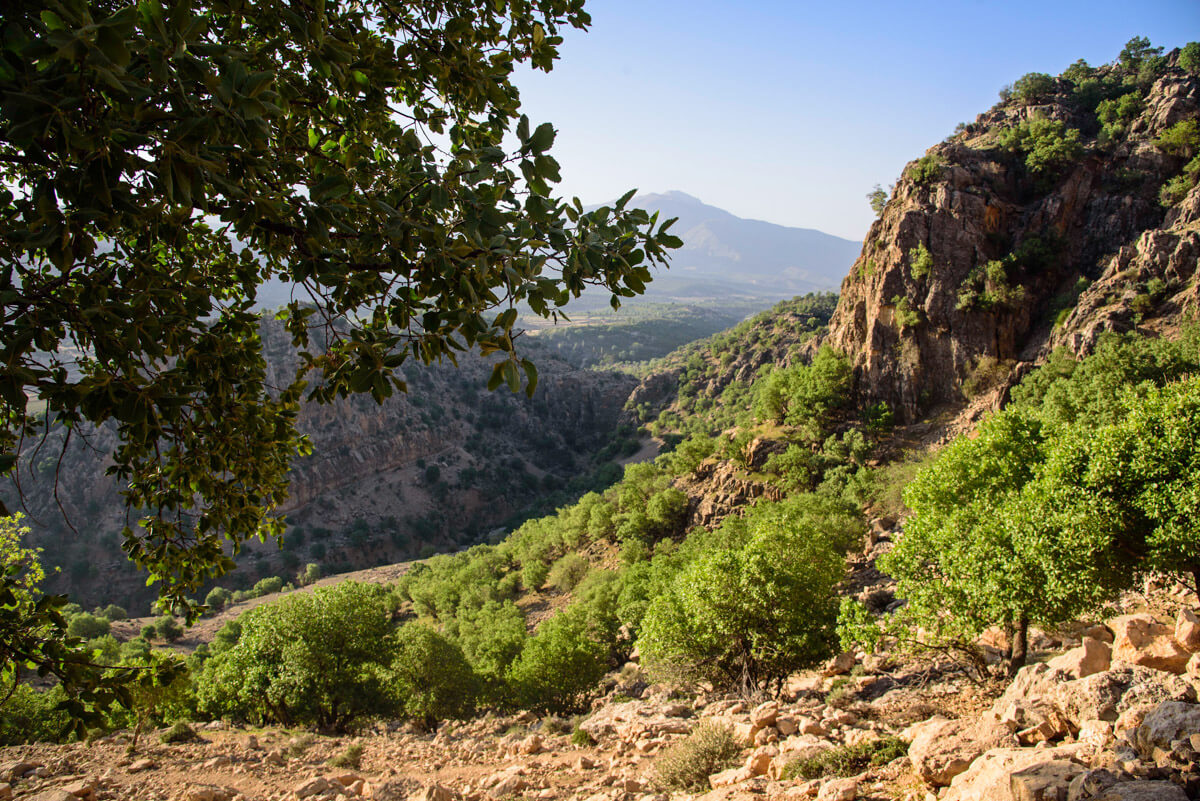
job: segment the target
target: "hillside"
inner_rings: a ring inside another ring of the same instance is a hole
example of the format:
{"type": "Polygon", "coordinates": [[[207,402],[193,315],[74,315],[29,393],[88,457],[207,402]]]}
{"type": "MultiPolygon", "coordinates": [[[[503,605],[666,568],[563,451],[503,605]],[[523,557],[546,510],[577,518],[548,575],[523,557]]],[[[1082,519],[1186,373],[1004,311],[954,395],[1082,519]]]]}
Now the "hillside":
{"type": "MultiPolygon", "coordinates": [[[[144,710],[166,737],[141,761],[121,756],[129,731],[109,733],[94,746],[14,746],[5,752],[24,791],[81,782],[121,800],[146,792],[192,799],[351,797],[475,801],[536,798],[875,801],[1193,801],[1200,796],[1200,329],[1195,322],[1200,230],[1200,43],[1189,66],[1132,42],[1114,64],[1020,78],[998,104],[905,168],[838,296],[799,296],[649,364],[643,377],[562,369],[563,399],[512,403],[524,440],[553,435],[556,455],[585,420],[652,434],[664,452],[495,540],[366,577],[241,603],[205,625],[182,675],[144,710]],[[570,382],[583,382],[601,399],[580,404],[570,382]],[[200,731],[171,730],[166,725],[186,719],[200,731]]],[[[354,464],[380,432],[351,404],[339,409],[367,439],[357,447],[331,414],[310,422],[348,450],[308,474],[345,494],[374,480],[375,468],[354,464]]],[[[143,659],[163,633],[120,624],[121,639],[94,637],[96,659],[143,659]]],[[[28,720],[51,717],[53,696],[21,690],[28,720]]],[[[441,400],[465,390],[452,379],[408,377],[441,400]]],[[[131,715],[115,713],[108,728],[130,729],[131,715]]],[[[374,490],[354,502],[380,505],[385,494],[374,490]]],[[[399,437],[378,452],[402,451],[411,440],[399,437]]]]}

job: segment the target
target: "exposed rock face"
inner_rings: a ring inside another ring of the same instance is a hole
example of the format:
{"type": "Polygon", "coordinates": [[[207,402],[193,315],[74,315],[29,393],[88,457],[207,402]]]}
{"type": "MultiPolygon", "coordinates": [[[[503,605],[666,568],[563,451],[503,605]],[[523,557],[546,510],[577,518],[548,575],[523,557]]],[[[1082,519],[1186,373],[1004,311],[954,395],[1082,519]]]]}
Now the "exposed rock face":
{"type": "Polygon", "coordinates": [[[828,341],[852,357],[861,393],[867,401],[886,401],[903,421],[912,421],[936,404],[958,401],[964,381],[974,376],[976,389],[990,380],[979,360],[1002,365],[1039,358],[1050,344],[1070,344],[1078,350],[1088,348],[1100,330],[1131,328],[1135,312],[1105,308],[1114,287],[1137,292],[1129,271],[1173,279],[1170,302],[1177,306],[1195,303],[1197,232],[1183,230],[1197,214],[1194,197],[1168,214],[1156,197],[1162,182],[1176,174],[1183,162],[1157,148],[1152,141],[1178,121],[1198,114],[1200,80],[1173,67],[1148,91],[1142,112],[1119,143],[1100,144],[1095,117],[1072,99],[1066,80],[1052,100],[1038,107],[1001,104],[928,153],[923,169],[909,169],[900,180],[880,219],[873,224],[852,273],[845,279],[828,341]],[[1085,150],[1080,159],[1049,178],[1031,174],[1020,155],[1000,148],[999,132],[1035,116],[1049,117],[1081,131],[1085,150]],[[1081,299],[1078,312],[1051,336],[1055,298],[1069,293],[1081,277],[1096,283],[1081,299]],[[982,277],[988,263],[1011,256],[1002,281],[982,277]],[[994,292],[988,302],[966,300],[972,286],[994,292]],[[928,267],[922,267],[921,249],[928,253],[928,267]]]}

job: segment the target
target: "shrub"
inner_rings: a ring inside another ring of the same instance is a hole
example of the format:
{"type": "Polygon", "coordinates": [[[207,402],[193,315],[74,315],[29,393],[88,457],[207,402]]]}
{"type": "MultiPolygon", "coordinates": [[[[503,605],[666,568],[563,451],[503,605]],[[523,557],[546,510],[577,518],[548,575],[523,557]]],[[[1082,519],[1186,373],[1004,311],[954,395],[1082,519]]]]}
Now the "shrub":
{"type": "Polygon", "coordinates": [[[945,159],[939,154],[934,153],[925,155],[907,167],[903,175],[918,185],[926,185],[940,179],[945,165],[945,159]]]}
{"type": "Polygon", "coordinates": [[[923,315],[919,309],[913,309],[910,305],[907,297],[897,295],[892,298],[892,304],[894,307],[894,318],[900,329],[916,327],[923,321],[923,315]]]}
{"type": "Polygon", "coordinates": [[[69,737],[72,729],[70,714],[58,706],[68,699],[60,684],[44,691],[39,691],[25,684],[17,684],[3,707],[3,712],[0,716],[0,745],[5,746],[42,742],[61,742],[69,737]]]}
{"type": "Polygon", "coordinates": [[[1021,103],[1027,105],[1033,104],[1043,99],[1055,90],[1055,79],[1048,74],[1035,72],[1031,72],[1023,76],[1014,83],[1011,88],[1011,97],[1021,103]]]}
{"type": "Polygon", "coordinates": [[[1139,92],[1130,92],[1118,98],[1103,100],[1097,106],[1096,110],[1097,116],[1102,124],[1101,137],[1106,140],[1116,139],[1123,135],[1132,121],[1141,113],[1143,103],[1139,92]]]}
{"type": "Polygon", "coordinates": [[[269,576],[258,581],[253,587],[251,591],[255,597],[261,597],[271,594],[280,592],[284,586],[284,578],[276,576],[269,576]]]}
{"type": "Polygon", "coordinates": [[[521,577],[522,586],[528,591],[535,592],[545,584],[548,577],[550,569],[546,562],[538,558],[533,558],[525,563],[522,568],[521,577]]]}
{"type": "Polygon", "coordinates": [[[592,747],[596,742],[592,736],[586,731],[577,726],[571,733],[570,742],[578,747],[592,747]]]}
{"type": "Polygon", "coordinates": [[[397,651],[392,670],[393,689],[400,709],[404,714],[431,728],[441,719],[465,717],[473,709],[479,693],[479,681],[458,644],[432,629],[421,624],[411,623],[400,628],[397,639],[397,651]]]}
{"type": "Polygon", "coordinates": [[[730,520],[709,537],[714,544],[679,572],[666,590],[650,601],[637,645],[654,673],[677,680],[709,680],[726,687],[737,687],[749,693],[776,684],[791,671],[814,664],[828,654],[836,611],[832,593],[843,572],[842,550],[847,543],[843,534],[820,515],[809,515],[805,505],[818,503],[813,496],[799,496],[787,503],[759,503],[745,519],[730,520]]]}
{"type": "Polygon", "coordinates": [[[784,767],[781,778],[785,780],[803,779],[808,780],[834,776],[848,778],[857,775],[870,767],[883,766],[907,754],[908,743],[896,737],[890,736],[879,740],[867,741],[853,745],[838,746],[815,755],[790,762],[784,767]]]}
{"type": "Polygon", "coordinates": [[[328,767],[352,770],[356,770],[360,769],[364,750],[364,746],[360,743],[353,743],[344,750],[327,761],[328,767]]]}
{"type": "Polygon", "coordinates": [[[1181,50],[1179,58],[1179,66],[1186,71],[1194,75],[1200,75],[1200,42],[1190,42],[1184,46],[1181,50]]]}
{"type": "Polygon", "coordinates": [[[198,736],[193,728],[184,721],[177,721],[169,728],[159,736],[159,741],[164,744],[171,744],[189,742],[196,740],[198,736]]]}
{"type": "Polygon", "coordinates": [[[913,278],[918,280],[924,278],[931,272],[933,265],[933,260],[931,255],[924,243],[920,243],[908,251],[910,273],[913,278]]]}
{"type": "Polygon", "coordinates": [[[168,615],[164,615],[158,619],[154,625],[157,637],[167,642],[174,642],[180,638],[184,632],[182,625],[172,616],[168,615]]]}
{"type": "Polygon", "coordinates": [[[590,568],[588,561],[582,555],[573,552],[565,555],[553,564],[549,572],[549,583],[562,592],[571,592],[587,574],[590,568]]]}
{"type": "Polygon", "coordinates": [[[388,609],[387,591],[380,586],[345,582],[332,587],[288,595],[276,602],[250,610],[238,618],[236,641],[216,653],[206,664],[197,682],[201,708],[209,713],[291,725],[315,724],[326,728],[343,729],[358,717],[392,714],[389,673],[397,650],[388,609]]]}
{"type": "Polygon", "coordinates": [[[110,604],[102,609],[97,610],[96,614],[107,619],[112,622],[127,620],[128,616],[127,612],[124,608],[114,604],[110,604]]]}
{"type": "Polygon", "coordinates": [[[880,184],[876,184],[872,191],[867,194],[870,207],[877,217],[881,216],[886,206],[890,194],[882,188],[880,184]]]}
{"type": "Polygon", "coordinates": [[[1182,120],[1173,125],[1154,141],[1156,147],[1168,154],[1177,157],[1190,158],[1195,155],[1200,144],[1200,122],[1193,118],[1182,120]]]}
{"type": "Polygon", "coordinates": [[[511,697],[520,707],[563,714],[582,710],[596,690],[598,681],[608,670],[608,647],[594,638],[583,609],[576,604],[542,623],[535,636],[527,640],[520,656],[512,665],[508,675],[511,697]]]}
{"type": "Polygon", "coordinates": [[[85,612],[76,615],[70,619],[67,629],[68,636],[75,637],[86,640],[97,638],[109,633],[112,626],[107,618],[99,617],[85,612]]]}
{"type": "Polygon", "coordinates": [[[213,588],[206,596],[203,603],[209,608],[209,614],[214,614],[222,610],[232,602],[233,597],[233,593],[226,588],[218,586],[213,588]]]}
{"type": "Polygon", "coordinates": [[[731,728],[711,721],[704,721],[685,739],[665,749],[656,759],[654,765],[658,784],[665,790],[692,793],[709,789],[708,776],[734,766],[737,762],[741,749],[736,741],[731,728]]]}
{"type": "Polygon", "coordinates": [[[1052,178],[1068,165],[1079,159],[1083,152],[1078,129],[1069,128],[1060,120],[1038,117],[1018,124],[1001,132],[999,140],[1003,148],[1024,155],[1027,169],[1036,176],[1043,178],[1052,178]]]}

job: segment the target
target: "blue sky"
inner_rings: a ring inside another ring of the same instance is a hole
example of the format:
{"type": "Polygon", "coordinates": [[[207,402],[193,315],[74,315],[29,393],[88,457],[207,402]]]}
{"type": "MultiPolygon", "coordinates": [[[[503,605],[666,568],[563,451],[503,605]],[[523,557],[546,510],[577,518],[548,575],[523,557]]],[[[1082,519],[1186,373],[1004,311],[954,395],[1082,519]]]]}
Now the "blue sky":
{"type": "Polygon", "coordinates": [[[561,194],[579,196],[587,203],[611,200],[634,186],[644,192],[683,191],[742,216],[862,239],[873,217],[864,196],[875,184],[891,184],[906,163],[996,102],[999,88],[1030,71],[1056,74],[1080,57],[1095,65],[1112,61],[1129,38],[1140,34],[1169,49],[1200,38],[1200,0],[981,1],[871,2],[715,2],[708,0],[588,0],[594,26],[586,33],[567,31],[560,62],[550,74],[522,72],[518,77],[524,109],[534,122],[552,121],[560,132],[553,152],[563,166],[561,194]]]}

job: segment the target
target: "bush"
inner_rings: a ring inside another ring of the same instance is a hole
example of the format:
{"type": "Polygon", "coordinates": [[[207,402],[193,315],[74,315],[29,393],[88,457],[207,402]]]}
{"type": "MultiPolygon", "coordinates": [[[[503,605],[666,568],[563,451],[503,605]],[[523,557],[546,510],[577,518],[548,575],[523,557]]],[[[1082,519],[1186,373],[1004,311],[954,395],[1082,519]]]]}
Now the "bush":
{"type": "Polygon", "coordinates": [[[169,642],[174,642],[180,638],[184,632],[182,625],[172,616],[168,615],[164,615],[158,619],[154,625],[157,636],[164,641],[169,642]]]}
{"type": "Polygon", "coordinates": [[[1052,93],[1055,88],[1055,79],[1048,74],[1035,72],[1031,72],[1023,76],[1014,83],[1011,88],[1011,97],[1021,103],[1027,105],[1036,103],[1052,93]]]}
{"type": "Polygon", "coordinates": [[[43,742],[62,742],[71,736],[71,718],[66,711],[57,707],[68,699],[60,684],[46,691],[40,691],[24,684],[17,684],[3,707],[3,712],[0,716],[0,746],[7,746],[43,742]]]}
{"type": "Polygon", "coordinates": [[[1200,42],[1190,42],[1183,47],[1180,53],[1179,60],[1179,66],[1186,71],[1194,75],[1200,75],[1200,42]]]}
{"type": "Polygon", "coordinates": [[[524,564],[521,573],[521,582],[523,587],[530,592],[536,592],[545,584],[549,574],[550,568],[545,562],[538,558],[534,558],[524,564]]]}
{"type": "Polygon", "coordinates": [[[232,602],[233,594],[230,590],[219,586],[213,588],[205,597],[204,603],[209,609],[209,614],[214,614],[222,610],[232,602]]]}
{"type": "Polygon", "coordinates": [[[341,730],[360,717],[393,714],[390,673],[397,650],[385,589],[376,585],[345,582],[332,587],[288,595],[276,602],[250,610],[238,618],[238,631],[232,644],[222,646],[206,664],[197,682],[201,708],[212,714],[291,725],[315,725],[341,730]]]}
{"type": "Polygon", "coordinates": [[[271,594],[280,592],[284,586],[284,581],[282,577],[275,576],[271,576],[262,579],[255,584],[251,591],[255,597],[261,597],[271,594]]]}
{"type": "Polygon", "coordinates": [[[565,555],[553,564],[549,572],[549,583],[563,593],[572,591],[588,573],[590,566],[586,558],[579,554],[573,552],[565,555]]]}
{"type": "Polygon", "coordinates": [[[657,781],[663,790],[692,793],[709,790],[708,776],[734,766],[737,762],[741,751],[731,728],[711,721],[704,721],[685,739],[665,749],[656,759],[654,765],[657,781]]]}
{"type": "Polygon", "coordinates": [[[907,755],[908,743],[896,737],[890,737],[851,745],[838,746],[810,757],[798,759],[788,763],[784,768],[781,777],[785,781],[799,779],[809,780],[834,776],[847,778],[857,775],[870,767],[880,767],[907,755]]]}
{"type": "Polygon", "coordinates": [[[583,609],[577,605],[569,607],[542,624],[534,637],[528,639],[519,658],[512,664],[508,677],[512,701],[522,708],[566,714],[585,709],[590,698],[597,691],[597,684],[609,668],[608,647],[594,638],[583,609]]]}
{"type": "Polygon", "coordinates": [[[928,249],[923,243],[919,243],[918,245],[910,249],[908,253],[910,273],[913,278],[918,280],[924,278],[931,272],[933,265],[932,257],[928,249]]]}
{"type": "Polygon", "coordinates": [[[940,154],[927,154],[907,167],[903,175],[918,185],[926,185],[940,179],[945,166],[945,159],[940,154]]]}
{"type": "Polygon", "coordinates": [[[665,591],[650,601],[637,645],[651,671],[669,679],[689,681],[704,680],[750,693],[779,683],[790,672],[816,663],[829,654],[836,614],[833,589],[843,574],[843,551],[847,543],[844,531],[826,517],[815,496],[800,496],[783,504],[758,503],[744,519],[731,519],[709,537],[712,544],[677,574],[665,591]],[[809,504],[821,510],[821,514],[810,514],[809,504]]]}
{"type": "Polygon", "coordinates": [[[441,719],[465,717],[473,709],[479,693],[479,681],[459,646],[428,626],[413,623],[402,626],[397,637],[397,651],[392,670],[392,677],[399,708],[404,714],[431,728],[441,719]]]}
{"type": "Polygon", "coordinates": [[[159,741],[164,744],[169,744],[191,742],[199,738],[192,727],[183,721],[177,721],[166,731],[159,736],[159,741]]]}
{"type": "Polygon", "coordinates": [[[88,640],[100,637],[109,633],[112,626],[107,618],[99,617],[85,612],[76,615],[70,619],[67,629],[68,636],[88,640]]]}
{"type": "Polygon", "coordinates": [[[114,604],[110,604],[102,609],[98,609],[96,614],[107,619],[112,622],[127,620],[128,616],[127,612],[124,608],[114,604]]]}
{"type": "Polygon", "coordinates": [[[1132,121],[1141,113],[1142,105],[1141,95],[1137,92],[1130,92],[1120,97],[1101,101],[1097,106],[1096,110],[1097,116],[1103,125],[1101,135],[1103,140],[1113,140],[1123,135],[1132,121]]]}
{"type": "Polygon", "coordinates": [[[353,770],[359,770],[361,766],[362,758],[365,749],[361,743],[355,743],[350,745],[343,751],[328,760],[327,765],[334,768],[353,770]]]}
{"type": "Polygon", "coordinates": [[[1051,178],[1082,156],[1083,150],[1078,130],[1068,127],[1060,120],[1037,117],[1018,124],[1001,132],[999,141],[1003,148],[1024,155],[1027,169],[1034,175],[1041,178],[1051,178]]]}

